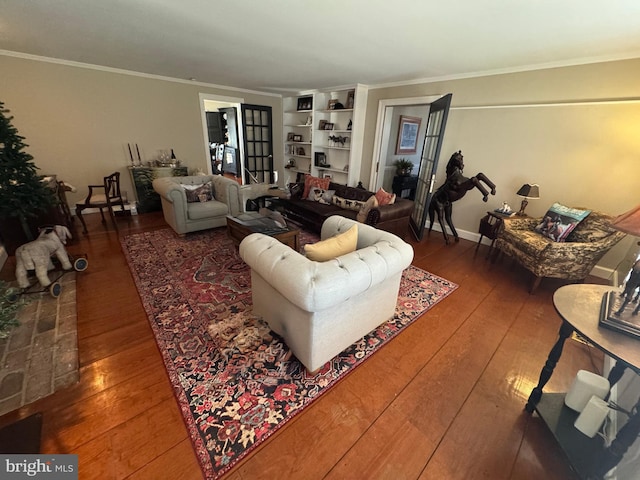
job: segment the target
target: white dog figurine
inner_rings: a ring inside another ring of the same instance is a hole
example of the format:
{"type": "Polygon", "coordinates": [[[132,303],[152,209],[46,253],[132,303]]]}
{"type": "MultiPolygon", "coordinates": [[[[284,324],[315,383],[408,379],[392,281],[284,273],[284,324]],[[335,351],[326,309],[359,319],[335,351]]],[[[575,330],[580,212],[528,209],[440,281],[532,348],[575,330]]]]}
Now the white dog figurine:
{"type": "Polygon", "coordinates": [[[68,238],[72,238],[71,234],[67,227],[59,225],[42,228],[38,238],[17,248],[15,252],[16,260],[16,278],[20,288],[28,288],[30,284],[27,277],[27,270],[35,270],[36,276],[39,282],[44,288],[48,287],[51,283],[47,272],[54,268],[50,257],[55,254],[65,271],[73,269],[64,246],[68,238]]]}

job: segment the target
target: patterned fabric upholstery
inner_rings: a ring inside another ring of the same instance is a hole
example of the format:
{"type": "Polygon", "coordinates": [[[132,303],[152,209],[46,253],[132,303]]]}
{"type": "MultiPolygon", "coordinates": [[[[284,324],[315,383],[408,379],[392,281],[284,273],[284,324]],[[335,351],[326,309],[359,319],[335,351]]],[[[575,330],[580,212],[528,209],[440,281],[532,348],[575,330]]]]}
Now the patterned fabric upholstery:
{"type": "Polygon", "coordinates": [[[566,242],[555,242],[534,231],[535,226],[541,222],[541,218],[514,218],[506,220],[496,242],[496,247],[502,252],[512,257],[536,276],[530,292],[533,292],[543,277],[559,278],[570,280],[584,280],[597,263],[611,247],[620,241],[626,235],[612,228],[610,224],[612,217],[603,213],[592,211],[590,215],[581,222],[569,236],[566,242]]]}

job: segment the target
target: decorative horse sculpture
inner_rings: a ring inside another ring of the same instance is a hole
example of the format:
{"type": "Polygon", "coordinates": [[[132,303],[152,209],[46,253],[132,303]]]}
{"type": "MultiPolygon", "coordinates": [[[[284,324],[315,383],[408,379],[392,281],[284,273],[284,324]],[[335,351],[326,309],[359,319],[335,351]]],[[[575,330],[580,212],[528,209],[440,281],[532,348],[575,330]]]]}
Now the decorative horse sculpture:
{"type": "Polygon", "coordinates": [[[489,193],[494,196],[496,192],[494,183],[482,173],[478,173],[475,177],[468,178],[463,175],[464,164],[461,150],[453,154],[447,164],[446,170],[447,177],[445,183],[438,188],[434,194],[428,208],[430,221],[429,232],[431,232],[434,221],[434,214],[437,214],[439,223],[441,227],[446,244],[450,243],[443,221],[443,217],[451,230],[456,242],[460,241],[451,218],[452,210],[452,203],[463,197],[467,192],[475,187],[483,193],[483,201],[487,202],[489,193]],[[490,192],[486,189],[484,185],[479,182],[483,182],[490,188],[490,192]]]}

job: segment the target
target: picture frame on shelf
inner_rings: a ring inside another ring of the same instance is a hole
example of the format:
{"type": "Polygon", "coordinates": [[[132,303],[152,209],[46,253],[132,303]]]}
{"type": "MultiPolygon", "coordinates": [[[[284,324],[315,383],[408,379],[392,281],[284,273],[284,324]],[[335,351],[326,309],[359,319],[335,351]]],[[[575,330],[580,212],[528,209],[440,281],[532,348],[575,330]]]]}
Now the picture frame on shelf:
{"type": "Polygon", "coordinates": [[[296,147],[296,155],[303,156],[305,156],[306,155],[305,150],[303,147],[296,147]]]}
{"type": "Polygon", "coordinates": [[[347,98],[345,108],[348,109],[353,109],[354,107],[355,94],[355,90],[349,90],[347,93],[347,98]]]}
{"type": "Polygon", "coordinates": [[[290,131],[287,135],[287,141],[294,141],[294,138],[295,134],[291,132],[290,131]]]}
{"type": "Polygon", "coordinates": [[[328,101],[327,110],[335,110],[336,108],[336,106],[339,102],[339,100],[337,99],[331,99],[328,101]]]}
{"type": "Polygon", "coordinates": [[[333,179],[333,175],[330,173],[324,173],[323,176],[324,179],[327,179],[332,180],[333,179]]]}
{"type": "Polygon", "coordinates": [[[303,111],[312,110],[313,106],[313,97],[311,96],[306,96],[304,97],[299,97],[297,101],[297,111],[303,111]]]}
{"type": "Polygon", "coordinates": [[[294,134],[292,140],[292,141],[297,142],[302,142],[302,135],[296,134],[294,134]]]}
{"type": "Polygon", "coordinates": [[[395,154],[412,154],[417,152],[417,147],[418,135],[421,123],[421,118],[401,115],[399,124],[396,150],[395,154]]]}
{"type": "Polygon", "coordinates": [[[318,129],[320,130],[324,130],[325,128],[326,123],[327,125],[327,120],[320,120],[318,125],[318,129]]]}
{"type": "Polygon", "coordinates": [[[315,152],[314,157],[314,163],[316,167],[327,167],[326,160],[326,154],[323,152],[315,152]]]}
{"type": "Polygon", "coordinates": [[[333,130],[334,128],[334,123],[326,122],[324,126],[324,130],[333,130]]]}

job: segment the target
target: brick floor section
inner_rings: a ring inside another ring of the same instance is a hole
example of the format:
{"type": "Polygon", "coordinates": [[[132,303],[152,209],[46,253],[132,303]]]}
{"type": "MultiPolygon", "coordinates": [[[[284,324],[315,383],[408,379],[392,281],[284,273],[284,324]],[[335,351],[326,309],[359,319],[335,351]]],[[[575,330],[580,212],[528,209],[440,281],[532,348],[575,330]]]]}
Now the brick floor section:
{"type": "Polygon", "coordinates": [[[30,302],[19,311],[20,325],[13,330],[8,338],[0,339],[0,416],[48,395],[79,380],[77,336],[76,283],[76,271],[64,274],[59,280],[62,286],[62,293],[57,299],[50,296],[48,292],[28,295],[30,302]]]}

